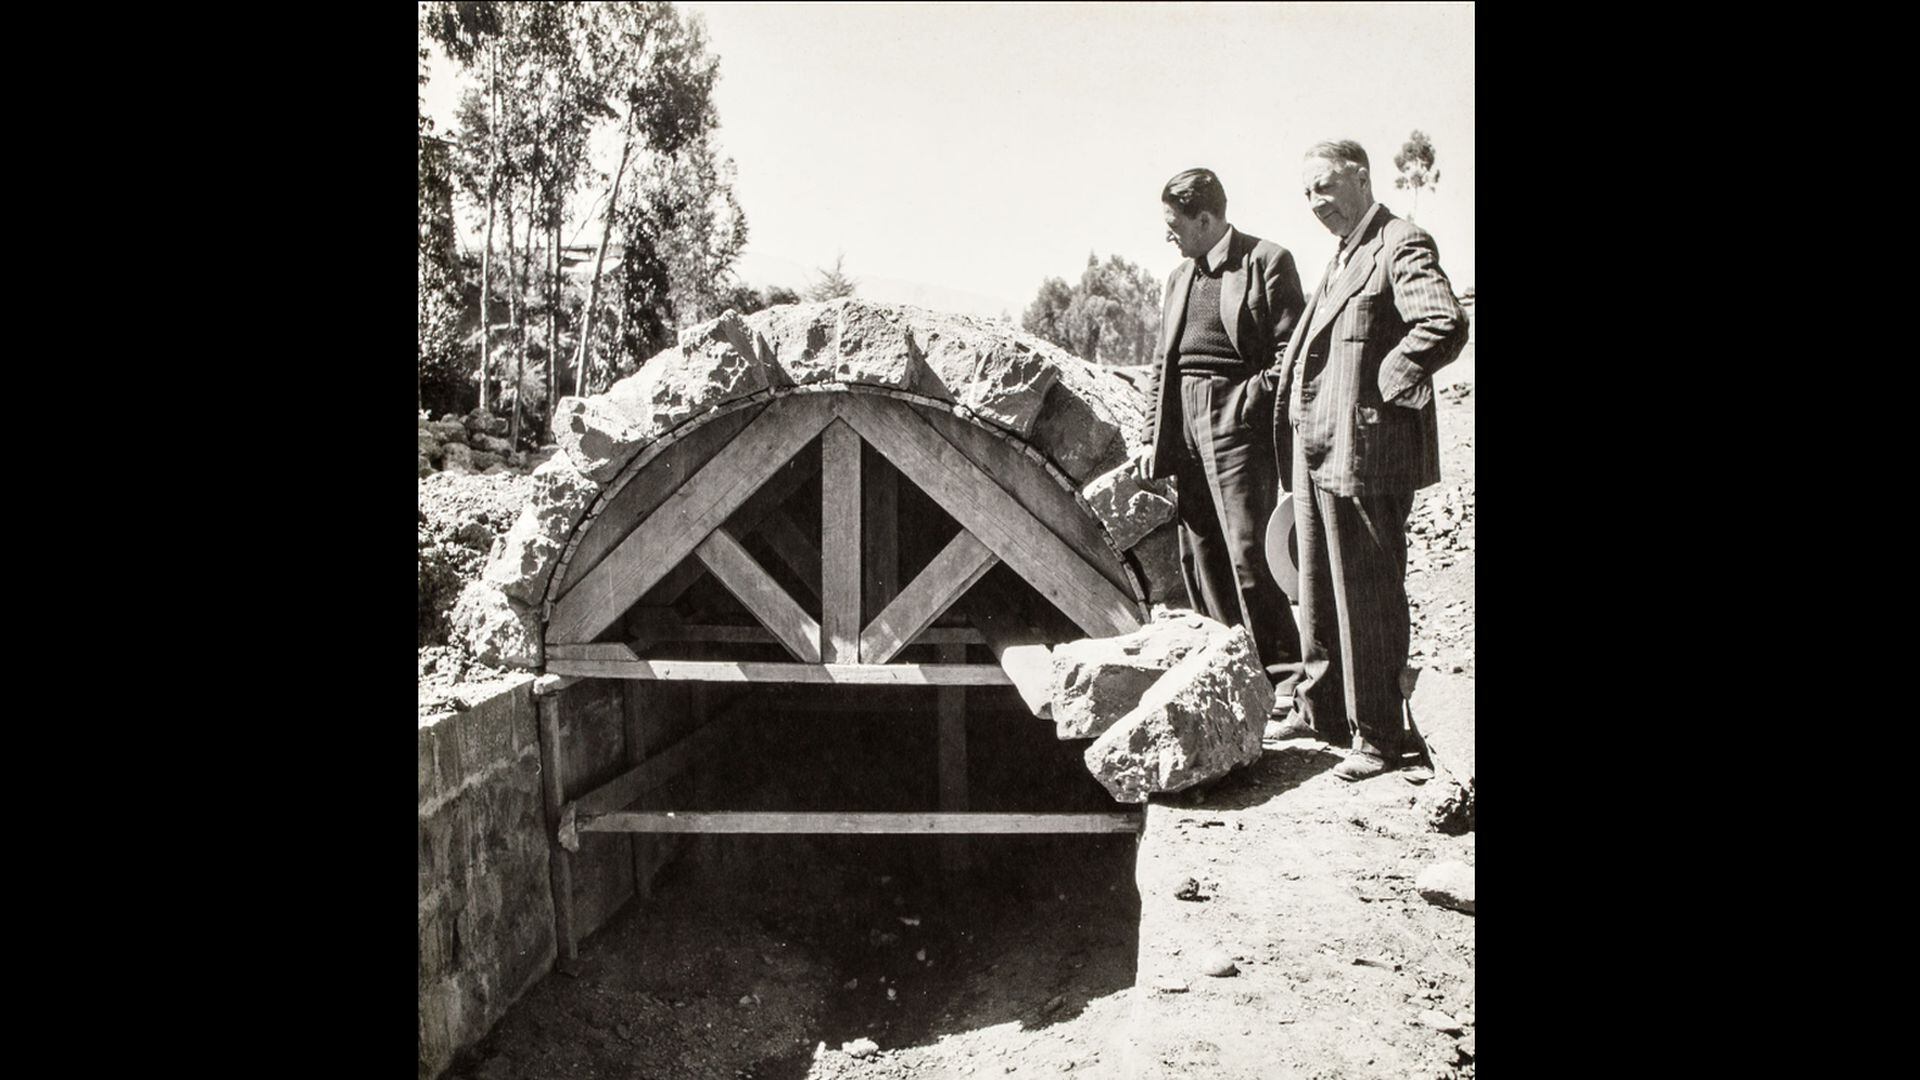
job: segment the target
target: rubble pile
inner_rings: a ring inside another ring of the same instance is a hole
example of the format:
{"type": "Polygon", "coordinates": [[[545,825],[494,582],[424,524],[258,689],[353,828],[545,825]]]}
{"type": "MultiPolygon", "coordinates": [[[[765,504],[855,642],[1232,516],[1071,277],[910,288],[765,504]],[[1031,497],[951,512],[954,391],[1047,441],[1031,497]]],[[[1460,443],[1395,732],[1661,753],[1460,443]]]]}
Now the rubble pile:
{"type": "Polygon", "coordinates": [[[526,451],[515,451],[506,437],[510,427],[510,421],[478,408],[463,417],[450,413],[430,421],[423,413],[418,420],[418,476],[425,477],[438,470],[492,475],[528,467],[528,457],[526,451]]]}

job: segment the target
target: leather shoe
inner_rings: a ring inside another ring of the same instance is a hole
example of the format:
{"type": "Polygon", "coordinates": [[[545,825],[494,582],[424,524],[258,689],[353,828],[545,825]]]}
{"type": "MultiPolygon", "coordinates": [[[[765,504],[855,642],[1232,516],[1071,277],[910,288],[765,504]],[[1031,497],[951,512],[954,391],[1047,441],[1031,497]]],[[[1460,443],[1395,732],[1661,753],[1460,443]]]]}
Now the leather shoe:
{"type": "Polygon", "coordinates": [[[1270,719],[1266,722],[1263,734],[1263,740],[1276,741],[1305,738],[1319,738],[1318,733],[1314,729],[1296,710],[1281,718],[1270,719]]]}
{"type": "Polygon", "coordinates": [[[1397,767],[1398,763],[1372,754],[1356,751],[1352,751],[1342,763],[1333,769],[1333,774],[1342,781],[1353,782],[1381,775],[1397,767]]]}

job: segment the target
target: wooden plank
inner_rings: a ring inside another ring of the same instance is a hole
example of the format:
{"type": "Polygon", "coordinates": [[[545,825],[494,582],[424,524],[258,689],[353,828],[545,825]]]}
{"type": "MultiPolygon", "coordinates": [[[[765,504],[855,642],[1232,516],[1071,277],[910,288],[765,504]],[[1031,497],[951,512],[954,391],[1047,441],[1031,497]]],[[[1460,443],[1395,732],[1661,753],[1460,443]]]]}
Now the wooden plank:
{"type": "MultiPolygon", "coordinates": [[[[944,812],[958,812],[967,810],[969,802],[967,738],[966,689],[959,687],[942,687],[935,691],[938,723],[938,762],[939,808],[944,812]]],[[[956,837],[942,840],[941,856],[944,869],[950,874],[964,873],[970,860],[967,842],[956,837]]],[[[945,663],[965,663],[966,647],[962,645],[945,645],[938,648],[939,659],[945,663]]]]}
{"type": "MultiPolygon", "coordinates": [[[[561,742],[559,710],[562,696],[554,695],[536,699],[536,709],[540,725],[539,735],[543,786],[543,802],[549,829],[557,840],[563,835],[564,765],[561,742]]],[[[570,854],[559,844],[554,844],[550,852],[549,866],[556,934],[561,955],[571,963],[577,956],[570,854]]]]}
{"type": "Polygon", "coordinates": [[[1033,715],[1044,718],[1049,717],[1052,680],[1050,647],[1043,634],[1010,614],[1016,609],[1012,600],[990,582],[982,599],[986,602],[975,606],[971,616],[987,645],[1033,715]]]}
{"type": "MultiPolygon", "coordinates": [[[[776,555],[796,576],[812,597],[820,598],[823,562],[821,551],[812,538],[783,511],[773,510],[757,523],[757,531],[776,555]]],[[[747,535],[741,531],[735,535],[747,535]]]]}
{"type": "Polygon", "coordinates": [[[553,606],[547,629],[549,637],[565,641],[585,641],[597,636],[723,523],[746,499],[826,426],[835,412],[829,395],[805,394],[782,399],[769,406],[616,546],[553,606]]]}
{"type": "Polygon", "coordinates": [[[898,592],[898,473],[877,451],[873,451],[873,460],[863,476],[863,574],[864,612],[869,619],[887,606],[898,592]]]}
{"type": "Polygon", "coordinates": [[[693,764],[711,754],[742,723],[742,714],[736,713],[714,719],[612,780],[574,801],[576,829],[591,831],[587,824],[592,817],[624,809],[641,796],[669,781],[693,764]]]}
{"type": "Polygon", "coordinates": [[[829,663],[856,663],[861,659],[861,440],[844,421],[837,420],[822,432],[821,575],[821,653],[829,663]]]}
{"type": "Polygon", "coordinates": [[[917,405],[913,410],[986,473],[1002,485],[1013,498],[1076,551],[1120,591],[1130,594],[1133,587],[1123,564],[1097,520],[1042,465],[1028,458],[1017,446],[943,408],[917,405]]]}
{"type": "Polygon", "coordinates": [[[1138,812],[1030,813],[840,812],[621,811],[599,816],[581,824],[582,831],[664,833],[847,834],[993,834],[1138,833],[1143,816],[1138,812]]]}
{"type": "MultiPolygon", "coordinates": [[[[629,620],[628,629],[640,640],[627,642],[637,656],[641,654],[643,646],[662,642],[695,642],[745,644],[775,644],[779,641],[769,629],[758,625],[688,624],[629,620]]],[[[922,645],[939,644],[984,644],[986,638],[974,627],[953,627],[931,626],[921,632],[910,644],[922,645]]]]}
{"type": "Polygon", "coordinates": [[[886,663],[944,612],[998,562],[996,555],[964,528],[932,559],[920,574],[860,633],[858,645],[861,663],[886,663]]]}
{"type": "Polygon", "coordinates": [[[869,395],[840,395],[835,408],[870,443],[1038,591],[1091,636],[1111,636],[1136,630],[1141,623],[1133,601],[1105,578],[907,405],[869,395]]]}
{"type": "Polygon", "coordinates": [[[821,661],[821,627],[752,556],[725,528],[715,530],[693,550],[723,585],[759,620],[766,626],[795,658],[808,664],[821,661]]]}
{"type": "Polygon", "coordinates": [[[600,643],[548,643],[545,647],[545,658],[550,663],[557,660],[566,661],[574,660],[617,661],[633,662],[639,659],[629,644],[621,642],[604,642],[600,643]]]}
{"type": "Polygon", "coordinates": [[[754,406],[717,416],[676,441],[632,474],[619,491],[610,497],[598,515],[592,519],[566,565],[561,592],[569,590],[718,451],[741,432],[766,406],[754,406]]]}
{"type": "Polygon", "coordinates": [[[996,686],[1013,685],[1004,670],[998,664],[925,665],[913,664],[855,665],[736,661],[564,659],[549,657],[547,668],[550,673],[626,679],[764,683],[899,686],[996,686]]]}

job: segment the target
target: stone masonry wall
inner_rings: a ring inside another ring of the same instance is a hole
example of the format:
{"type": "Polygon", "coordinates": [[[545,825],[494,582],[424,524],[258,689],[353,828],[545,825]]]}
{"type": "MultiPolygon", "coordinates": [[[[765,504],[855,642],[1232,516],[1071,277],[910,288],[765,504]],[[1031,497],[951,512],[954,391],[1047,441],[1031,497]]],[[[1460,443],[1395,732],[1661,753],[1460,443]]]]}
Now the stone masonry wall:
{"type": "Polygon", "coordinates": [[[501,691],[463,712],[428,718],[419,729],[419,876],[418,880],[419,1078],[429,1080],[440,1073],[458,1049],[479,1039],[520,995],[551,968],[556,955],[532,677],[504,683],[501,691]]]}

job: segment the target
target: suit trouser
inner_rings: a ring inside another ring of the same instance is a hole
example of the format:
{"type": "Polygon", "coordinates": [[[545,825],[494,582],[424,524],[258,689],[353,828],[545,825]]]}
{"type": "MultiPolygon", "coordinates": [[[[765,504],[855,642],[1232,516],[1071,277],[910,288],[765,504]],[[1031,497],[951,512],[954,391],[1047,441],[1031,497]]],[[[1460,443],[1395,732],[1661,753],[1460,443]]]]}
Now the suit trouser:
{"type": "Polygon", "coordinates": [[[1251,381],[1224,376],[1180,375],[1182,449],[1176,469],[1182,570],[1191,605],[1199,613],[1226,625],[1246,625],[1277,695],[1291,695],[1301,673],[1301,641],[1289,603],[1265,564],[1264,531],[1278,496],[1270,417],[1256,400],[1261,416],[1248,416],[1251,381]]]}
{"type": "Polygon", "coordinates": [[[1353,730],[1353,749],[1392,758],[1404,750],[1404,728],[1399,677],[1405,664],[1409,642],[1409,614],[1405,590],[1406,540],[1405,526],[1415,495],[1410,491],[1346,497],[1329,493],[1312,484],[1302,452],[1294,454],[1295,521],[1300,563],[1300,628],[1304,653],[1304,674],[1295,695],[1304,717],[1323,737],[1340,742],[1353,730]]]}

